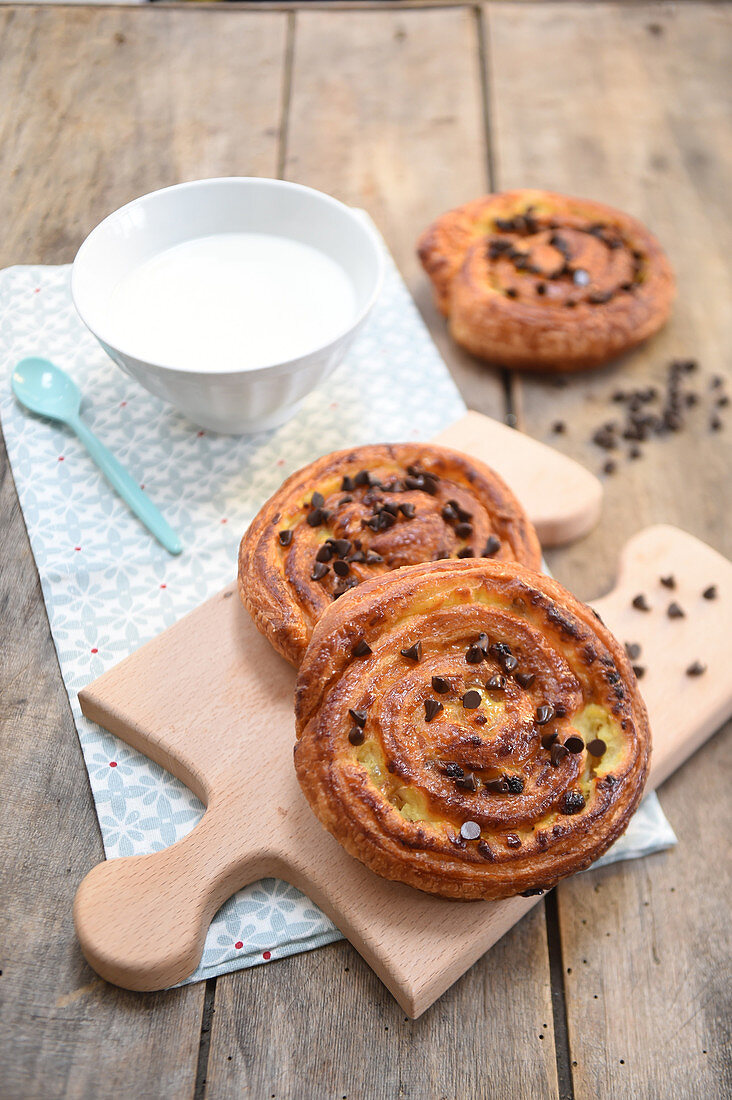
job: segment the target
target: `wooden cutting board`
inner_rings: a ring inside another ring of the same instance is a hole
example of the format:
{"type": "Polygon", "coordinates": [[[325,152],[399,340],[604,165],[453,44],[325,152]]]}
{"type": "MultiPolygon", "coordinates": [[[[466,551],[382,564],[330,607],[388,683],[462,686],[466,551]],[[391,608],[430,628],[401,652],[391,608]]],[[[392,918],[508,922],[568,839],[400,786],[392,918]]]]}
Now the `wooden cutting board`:
{"type": "MultiPolygon", "coordinates": [[[[408,1015],[419,1016],[536,902],[537,898],[461,903],[427,896],[404,885],[383,881],[346,854],[314,817],[299,789],[292,764],[294,673],[254,628],[231,585],[86,688],[80,695],[83,713],[153,759],[186,783],[208,807],[199,824],[182,840],[158,854],[105,861],[90,872],[79,887],[74,908],[76,930],[86,959],[103,978],[127,988],[146,991],[168,987],[188,976],[199,962],[209,922],[220,905],[239,888],[266,875],[293,883],[326,912],[384,982],[408,1015]]],[[[732,607],[732,565],[703,543],[672,527],[654,527],[640,533],[626,546],[616,590],[594,605],[621,641],[640,642],[646,673],[641,683],[655,736],[650,787],[658,785],[732,713],[732,680],[725,640],[732,607]],[[631,599],[642,590],[653,608],[646,613],[633,609],[631,599]],[[686,618],[670,620],[665,611],[672,598],[686,611],[686,618]],[[708,666],[703,676],[689,677],[684,671],[695,659],[708,666]],[[677,589],[672,593],[659,584],[659,575],[675,574],[677,589]],[[710,584],[718,585],[718,599],[706,601],[700,593],[710,584]]],[[[564,511],[554,483],[555,514],[543,513],[550,540],[589,523],[574,501],[564,511]]],[[[544,467],[524,471],[524,500],[541,480],[544,467]]],[[[470,414],[461,430],[464,451],[469,432],[481,434],[478,414],[470,414]]],[[[527,444],[553,455],[552,481],[568,461],[530,440],[527,444]]],[[[507,469],[508,480],[518,488],[516,473],[507,469]]],[[[591,484],[577,476],[578,491],[591,484]]]]}

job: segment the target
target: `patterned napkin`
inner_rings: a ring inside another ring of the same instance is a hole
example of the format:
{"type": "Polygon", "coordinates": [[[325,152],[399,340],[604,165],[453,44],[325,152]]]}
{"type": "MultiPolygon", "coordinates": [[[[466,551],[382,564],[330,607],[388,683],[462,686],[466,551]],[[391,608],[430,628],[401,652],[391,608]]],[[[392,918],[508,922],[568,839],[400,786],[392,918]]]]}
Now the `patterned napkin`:
{"type": "MultiPolygon", "coordinates": [[[[366,327],[333,377],[307,398],[297,416],[281,428],[252,437],[234,438],[200,430],[124,374],[109,360],[76,315],[69,293],[69,267],[15,267],[0,273],[0,414],[18,494],[39,572],[53,636],[79,736],[108,858],[158,851],[184,836],[200,818],[204,809],[191,792],[160,767],[80,715],[77,691],[227,584],[234,576],[239,538],[256,510],[289,473],[328,450],[364,443],[404,439],[427,439],[464,414],[464,405],[389,255],[385,287],[366,327]],[[13,365],[28,354],[46,356],[73,375],[84,395],[82,414],[89,425],[144,486],[184,542],[184,553],[175,559],[166,553],[129,512],[69,431],[24,412],[12,397],[9,380],[13,365]]],[[[294,887],[267,878],[242,890],[225,904],[212,922],[201,963],[189,982],[311,949],[341,937],[334,925],[294,887]]],[[[649,796],[605,861],[642,855],[675,844],[675,838],[654,796],[649,796]]]]}

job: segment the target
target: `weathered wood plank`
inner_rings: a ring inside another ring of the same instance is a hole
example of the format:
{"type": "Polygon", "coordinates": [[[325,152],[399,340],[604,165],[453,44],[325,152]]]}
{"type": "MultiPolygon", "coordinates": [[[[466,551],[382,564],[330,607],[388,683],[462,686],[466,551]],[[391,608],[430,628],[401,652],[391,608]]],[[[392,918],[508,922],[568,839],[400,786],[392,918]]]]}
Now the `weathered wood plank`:
{"type": "Polygon", "coordinates": [[[466,8],[457,10],[319,12],[298,14],[285,173],[288,178],[331,192],[344,201],[367,209],[381,230],[469,407],[500,418],[504,415],[505,394],[502,382],[450,342],[415,254],[416,239],[423,229],[446,209],[487,189],[487,156],[475,11],[466,8]]]}
{"type": "MultiPolygon", "coordinates": [[[[670,358],[698,357],[702,379],[692,376],[708,408],[710,375],[727,373],[732,329],[729,223],[724,214],[732,156],[729,71],[732,11],[717,5],[498,4],[488,6],[490,52],[488,62],[494,97],[493,130],[496,142],[499,187],[538,186],[605,199],[641,217],[655,230],[669,252],[679,279],[679,297],[671,324],[654,341],[611,368],[573,380],[563,389],[528,377],[513,383],[522,427],[598,470],[608,456],[588,441],[594,428],[617,413],[608,400],[613,390],[662,383],[670,358]],[[567,434],[551,436],[550,424],[559,418],[567,424],[567,434]]],[[[661,799],[681,839],[678,850],[583,876],[560,886],[558,898],[575,1096],[723,1096],[729,1092],[726,1023],[729,1017],[727,912],[717,844],[730,831],[723,762],[729,766],[729,730],[709,744],[662,788],[661,799]]],[[[707,410],[692,408],[685,431],[643,444],[643,458],[632,462],[623,451],[616,474],[606,479],[606,510],[597,531],[579,544],[550,558],[555,572],[585,598],[610,583],[620,545],[635,530],[657,520],[676,523],[730,554],[732,534],[719,498],[730,472],[729,431],[710,435],[707,410]]]]}
{"type": "MultiPolygon", "coordinates": [[[[253,172],[274,174],[280,116],[286,16],[232,13],[211,21],[202,11],[32,8],[0,8],[0,215],[4,227],[0,263],[70,261],[88,228],[116,206],[155,187],[197,176],[253,172]]],[[[201,984],[159,995],[135,995],[104,985],[84,963],[74,937],[70,910],[77,884],[103,853],[82,758],[50,635],[36,572],[3,446],[0,442],[0,611],[2,618],[0,729],[0,864],[3,868],[0,1015],[5,1040],[0,1046],[0,1092],[10,1097],[190,1097],[194,1093],[204,991],[201,984]]]]}
{"type": "MultiPolygon", "coordinates": [[[[483,1097],[487,1095],[540,1098],[558,1094],[544,909],[540,905],[419,1020],[407,1020],[377,979],[348,945],[341,944],[218,981],[207,1078],[207,1097],[217,1100],[242,1095],[309,1098],[355,1096],[483,1097]]],[[[380,226],[404,274],[424,306],[427,293],[412,250],[419,231],[437,213],[487,187],[476,22],[471,12],[454,11],[297,14],[286,164],[288,177],[329,191],[368,210],[380,226]]],[[[458,381],[465,393],[473,370],[480,381],[468,400],[500,416],[504,412],[500,385],[480,368],[460,359],[441,338],[458,381]]],[[[440,330],[444,328],[429,306],[427,314],[440,330]]]]}

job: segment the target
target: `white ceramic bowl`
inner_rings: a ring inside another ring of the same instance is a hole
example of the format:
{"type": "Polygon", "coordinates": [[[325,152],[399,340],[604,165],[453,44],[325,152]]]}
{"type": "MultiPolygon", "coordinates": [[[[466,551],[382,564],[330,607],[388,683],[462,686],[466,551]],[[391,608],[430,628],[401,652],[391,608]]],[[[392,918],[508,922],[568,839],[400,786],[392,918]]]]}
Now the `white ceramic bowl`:
{"type": "Polygon", "coordinates": [[[84,241],[75,259],[71,279],[72,297],[81,318],[113,360],[147,389],[172,404],[199,425],[224,433],[246,433],[274,427],[291,417],[304,397],[336,368],[379,294],[383,273],[381,243],[366,220],[332,197],[304,186],[271,179],[236,177],[187,182],[154,192],[125,205],[102,221],[84,241]],[[354,318],[325,346],[304,349],[296,358],[252,369],[196,370],[180,364],[155,362],[144,357],[144,349],[127,347],[109,320],[109,301],[116,287],[131,271],[169,248],[197,238],[236,232],[272,234],[313,246],[339,264],[353,283],[356,301],[354,318]]]}

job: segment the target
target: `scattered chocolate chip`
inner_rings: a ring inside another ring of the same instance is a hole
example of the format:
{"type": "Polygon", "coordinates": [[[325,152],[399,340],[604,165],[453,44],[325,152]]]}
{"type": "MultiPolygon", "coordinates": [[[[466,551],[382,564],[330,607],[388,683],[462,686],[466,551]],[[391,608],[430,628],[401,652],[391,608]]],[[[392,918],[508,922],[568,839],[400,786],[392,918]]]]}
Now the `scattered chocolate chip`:
{"type": "Polygon", "coordinates": [[[430,722],[434,719],[436,715],[444,709],[442,702],[429,698],[424,701],[425,713],[425,721],[430,722]]]}
{"type": "Polygon", "coordinates": [[[632,601],[632,605],[635,609],[646,612],[650,612],[651,608],[644,594],[637,594],[632,601]]]}
{"type": "Polygon", "coordinates": [[[351,654],[356,657],[364,657],[372,654],[372,649],[362,638],[354,647],[351,654]]]}
{"type": "Polygon", "coordinates": [[[464,772],[461,766],[453,762],[447,762],[441,767],[447,777],[453,779],[459,779],[463,777],[464,772]]]}
{"type": "Polygon", "coordinates": [[[422,648],[421,641],[418,641],[409,647],[401,650],[401,655],[416,662],[420,661],[422,653],[422,648]]]}
{"type": "Polygon", "coordinates": [[[279,531],[278,536],[279,541],[282,546],[285,547],[289,546],[291,544],[293,536],[293,529],[286,529],[279,531]]]}
{"type": "Polygon", "coordinates": [[[709,423],[710,430],[716,432],[721,430],[723,426],[721,419],[717,416],[712,416],[709,423]]]}
{"type": "Polygon", "coordinates": [[[703,598],[707,600],[712,600],[716,599],[718,594],[718,590],[716,585],[711,585],[704,590],[702,594],[703,598]]]}
{"type": "Polygon", "coordinates": [[[629,459],[634,460],[639,459],[642,455],[642,451],[640,447],[635,445],[630,448],[629,453],[629,459]]]}
{"type": "Polygon", "coordinates": [[[448,680],[439,676],[433,676],[431,681],[433,689],[440,694],[444,694],[450,691],[451,686],[448,680]]]}
{"type": "Polygon", "coordinates": [[[612,290],[607,290],[603,291],[597,291],[588,295],[588,301],[593,304],[603,304],[607,302],[612,298],[614,291],[612,290]]]}
{"type": "Polygon", "coordinates": [[[497,553],[501,545],[500,540],[494,535],[490,535],[483,550],[482,557],[492,557],[497,553]]]}
{"type": "Polygon", "coordinates": [[[344,594],[359,583],[357,579],[353,577],[341,578],[335,586],[332,595],[334,601],[339,598],[344,594]]]}
{"type": "Polygon", "coordinates": [[[665,587],[669,589],[675,589],[676,585],[675,577],[671,575],[659,577],[661,584],[665,587]]]}
{"type": "Polygon", "coordinates": [[[348,736],[349,741],[353,746],[358,746],[364,743],[365,739],[365,735],[362,729],[357,726],[352,728],[348,736]]]}
{"type": "Polygon", "coordinates": [[[518,660],[512,655],[508,655],[502,659],[501,663],[503,669],[506,674],[510,674],[514,672],[518,665],[518,660]]]}
{"type": "Polygon", "coordinates": [[[697,660],[687,667],[686,674],[691,677],[697,677],[703,674],[706,670],[706,666],[702,664],[697,660]]]}
{"type": "Polygon", "coordinates": [[[357,725],[362,728],[364,727],[367,719],[367,712],[364,710],[359,710],[349,709],[348,713],[356,724],[357,725]]]}
{"type": "Polygon", "coordinates": [[[455,530],[456,535],[460,538],[469,538],[472,534],[473,529],[471,524],[466,522],[461,522],[456,525],[455,530]]]}
{"type": "Polygon", "coordinates": [[[646,670],[644,666],[633,664],[632,667],[634,673],[637,679],[641,679],[645,674],[646,670]]]}
{"type": "Polygon", "coordinates": [[[521,892],[520,896],[524,897],[541,896],[546,892],[543,888],[533,888],[521,892]]]}
{"type": "Polygon", "coordinates": [[[538,725],[544,725],[550,721],[554,717],[555,713],[554,707],[550,704],[542,704],[536,711],[536,721],[538,725]]]}
{"type": "Polygon", "coordinates": [[[485,686],[487,691],[501,691],[505,689],[506,681],[505,677],[499,674],[495,674],[488,680],[485,686]]]}
{"type": "Polygon", "coordinates": [[[311,501],[311,507],[316,509],[318,508],[322,508],[325,502],[325,499],[322,493],[317,491],[312,494],[311,501]]]}
{"type": "Polygon", "coordinates": [[[535,679],[535,673],[514,672],[514,678],[521,688],[528,689],[532,685],[535,679]]]}
{"type": "Polygon", "coordinates": [[[520,848],[522,843],[518,835],[511,833],[506,835],[506,843],[509,848],[514,849],[520,848]]]}
{"type": "Polygon", "coordinates": [[[340,577],[346,577],[350,571],[350,565],[345,560],[336,560],[333,565],[334,572],[340,577]]]}
{"type": "Polygon", "coordinates": [[[383,562],[383,557],[379,554],[373,551],[369,550],[366,554],[365,559],[366,564],[374,564],[383,562]]]}
{"type": "Polygon", "coordinates": [[[479,824],[473,821],[467,821],[462,824],[460,831],[460,834],[464,840],[476,840],[481,836],[481,829],[479,824]]]}
{"type": "Polygon", "coordinates": [[[341,487],[341,491],[346,492],[352,492],[355,487],[355,484],[352,478],[348,476],[344,476],[342,480],[341,487]]]}
{"type": "Polygon", "coordinates": [[[466,662],[470,664],[478,664],[487,657],[484,649],[478,642],[471,644],[466,652],[466,662]]]}
{"type": "Polygon", "coordinates": [[[320,547],[316,555],[316,561],[320,563],[328,563],[333,555],[332,547],[326,543],[320,547]]]}
{"type": "Polygon", "coordinates": [[[508,793],[508,786],[505,778],[498,778],[485,781],[484,788],[486,793],[495,794],[503,794],[508,793]]]}
{"type": "Polygon", "coordinates": [[[517,775],[508,775],[504,777],[508,789],[508,793],[519,794],[523,792],[525,784],[523,778],[517,775]]]}
{"type": "Polygon", "coordinates": [[[551,763],[553,767],[558,767],[562,760],[569,756],[569,751],[561,744],[555,742],[552,746],[550,752],[551,763]]]}
{"type": "Polygon", "coordinates": [[[475,554],[474,550],[470,547],[465,547],[457,552],[456,557],[460,559],[473,558],[475,554]]]}
{"type": "Polygon", "coordinates": [[[606,475],[610,475],[615,472],[617,467],[615,461],[608,459],[603,466],[603,471],[606,475]]]}
{"type": "Polygon", "coordinates": [[[323,562],[319,561],[316,561],[311,574],[311,579],[317,581],[322,579],[329,573],[329,566],[323,562]]]}
{"type": "Polygon", "coordinates": [[[507,297],[511,299],[516,299],[518,296],[518,291],[512,287],[508,287],[505,292],[507,297]]]}
{"type": "Polygon", "coordinates": [[[469,690],[462,696],[462,701],[464,709],[475,709],[480,705],[481,699],[480,693],[476,690],[469,690]]]}
{"type": "Polygon", "coordinates": [[[564,434],[566,431],[566,424],[563,420],[558,420],[553,423],[551,427],[552,432],[556,434],[564,434]]]}
{"type": "Polygon", "coordinates": [[[354,487],[369,487],[371,484],[371,476],[367,470],[360,470],[355,476],[353,480],[354,487]]]}
{"type": "Polygon", "coordinates": [[[558,733],[554,731],[541,736],[541,745],[545,750],[549,751],[558,739],[558,733]]]}
{"type": "Polygon", "coordinates": [[[474,791],[477,791],[480,785],[478,780],[473,773],[466,773],[463,777],[455,779],[455,785],[463,789],[474,791]]]}
{"type": "Polygon", "coordinates": [[[564,746],[573,754],[577,754],[583,751],[585,746],[582,738],[577,735],[572,735],[564,742],[564,746]]]}
{"type": "Polygon", "coordinates": [[[334,552],[339,558],[344,558],[352,550],[352,543],[346,539],[336,539],[331,541],[331,545],[334,552]]]}
{"type": "Polygon", "coordinates": [[[316,508],[307,515],[306,520],[309,526],[314,527],[321,525],[326,519],[326,512],[321,508],[316,508]]]}
{"type": "Polygon", "coordinates": [[[546,295],[546,284],[542,282],[536,283],[536,293],[541,296],[546,295]]]}
{"type": "Polygon", "coordinates": [[[568,790],[563,795],[560,801],[560,812],[565,815],[573,815],[582,811],[585,806],[585,799],[582,793],[577,790],[568,790]]]}
{"type": "Polygon", "coordinates": [[[415,512],[415,505],[410,502],[406,502],[399,505],[399,509],[404,516],[408,519],[414,518],[415,512]]]}
{"type": "Polygon", "coordinates": [[[588,753],[597,758],[601,758],[605,753],[607,748],[606,744],[602,739],[596,738],[589,742],[587,746],[588,753]]]}
{"type": "Polygon", "coordinates": [[[631,661],[636,660],[641,655],[642,649],[641,645],[637,643],[626,643],[624,645],[625,651],[628,657],[631,661]]]}
{"type": "Polygon", "coordinates": [[[685,613],[677,602],[673,601],[668,607],[667,614],[669,618],[673,619],[685,617],[685,613]]]}

